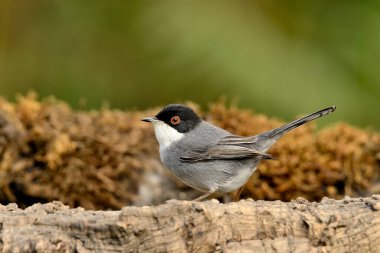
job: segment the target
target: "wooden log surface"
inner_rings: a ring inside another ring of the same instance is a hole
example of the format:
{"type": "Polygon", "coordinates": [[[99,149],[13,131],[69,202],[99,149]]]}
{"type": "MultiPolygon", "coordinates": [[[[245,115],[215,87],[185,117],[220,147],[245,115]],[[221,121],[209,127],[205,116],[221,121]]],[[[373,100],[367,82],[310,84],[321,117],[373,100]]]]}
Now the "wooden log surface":
{"type": "Polygon", "coordinates": [[[199,202],[172,200],[158,206],[148,206],[142,207],[128,206],[119,211],[87,211],[81,208],[71,209],[60,202],[53,202],[45,204],[36,204],[24,210],[20,209],[14,204],[0,207],[0,247],[3,252],[168,252],[380,252],[380,194],[365,198],[346,198],[342,200],[323,199],[320,203],[309,202],[301,198],[291,202],[242,200],[234,203],[222,204],[215,200],[199,202]]]}

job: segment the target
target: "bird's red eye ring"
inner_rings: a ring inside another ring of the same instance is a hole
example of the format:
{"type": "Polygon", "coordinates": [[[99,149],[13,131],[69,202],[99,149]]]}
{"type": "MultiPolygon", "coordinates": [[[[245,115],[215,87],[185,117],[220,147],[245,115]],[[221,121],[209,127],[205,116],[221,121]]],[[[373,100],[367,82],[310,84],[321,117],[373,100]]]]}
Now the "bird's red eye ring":
{"type": "Polygon", "coordinates": [[[181,121],[180,117],[178,116],[173,116],[170,120],[170,122],[174,125],[178,125],[181,121]]]}

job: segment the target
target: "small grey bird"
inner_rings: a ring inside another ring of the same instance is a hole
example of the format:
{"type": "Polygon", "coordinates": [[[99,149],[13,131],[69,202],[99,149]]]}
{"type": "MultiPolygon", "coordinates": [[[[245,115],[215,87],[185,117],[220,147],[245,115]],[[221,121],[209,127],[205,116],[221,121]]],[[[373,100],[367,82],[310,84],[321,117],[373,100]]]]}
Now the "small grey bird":
{"type": "Polygon", "coordinates": [[[194,200],[198,201],[208,197],[216,191],[223,192],[231,192],[241,187],[245,184],[256,169],[259,162],[263,159],[273,159],[272,155],[265,153],[278,139],[286,133],[308,122],[316,119],[335,111],[336,107],[334,106],[321,110],[272,130],[253,136],[246,137],[235,135],[223,129],[213,125],[203,120],[189,107],[179,104],[171,104],[162,109],[156,116],[142,119],[143,121],[153,123],[156,137],[159,143],[160,157],[163,164],[180,180],[189,186],[205,193],[205,194],[194,200]]]}

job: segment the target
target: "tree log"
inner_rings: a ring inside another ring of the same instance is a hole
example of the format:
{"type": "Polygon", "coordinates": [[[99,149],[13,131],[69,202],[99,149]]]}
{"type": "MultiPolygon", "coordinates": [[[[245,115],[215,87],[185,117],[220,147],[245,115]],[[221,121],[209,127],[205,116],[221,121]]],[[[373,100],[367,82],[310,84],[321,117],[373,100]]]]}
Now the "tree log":
{"type": "Polygon", "coordinates": [[[86,252],[90,251],[103,252],[380,252],[380,195],[374,195],[369,198],[346,198],[342,200],[323,199],[320,203],[310,202],[301,198],[291,202],[271,201],[254,201],[250,199],[228,204],[222,204],[215,200],[203,202],[181,201],[173,200],[158,206],[126,207],[119,211],[86,211],[82,208],[70,209],[59,201],[46,204],[36,204],[24,210],[20,209],[14,204],[0,207],[0,247],[3,252],[86,252]]]}

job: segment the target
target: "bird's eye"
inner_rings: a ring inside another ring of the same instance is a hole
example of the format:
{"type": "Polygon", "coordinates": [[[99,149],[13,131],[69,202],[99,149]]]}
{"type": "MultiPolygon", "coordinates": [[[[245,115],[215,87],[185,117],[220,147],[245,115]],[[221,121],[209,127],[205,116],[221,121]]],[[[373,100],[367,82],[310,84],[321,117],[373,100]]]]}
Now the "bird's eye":
{"type": "Polygon", "coordinates": [[[181,121],[180,117],[178,116],[173,116],[170,120],[170,122],[174,125],[176,125],[180,123],[181,121]]]}

